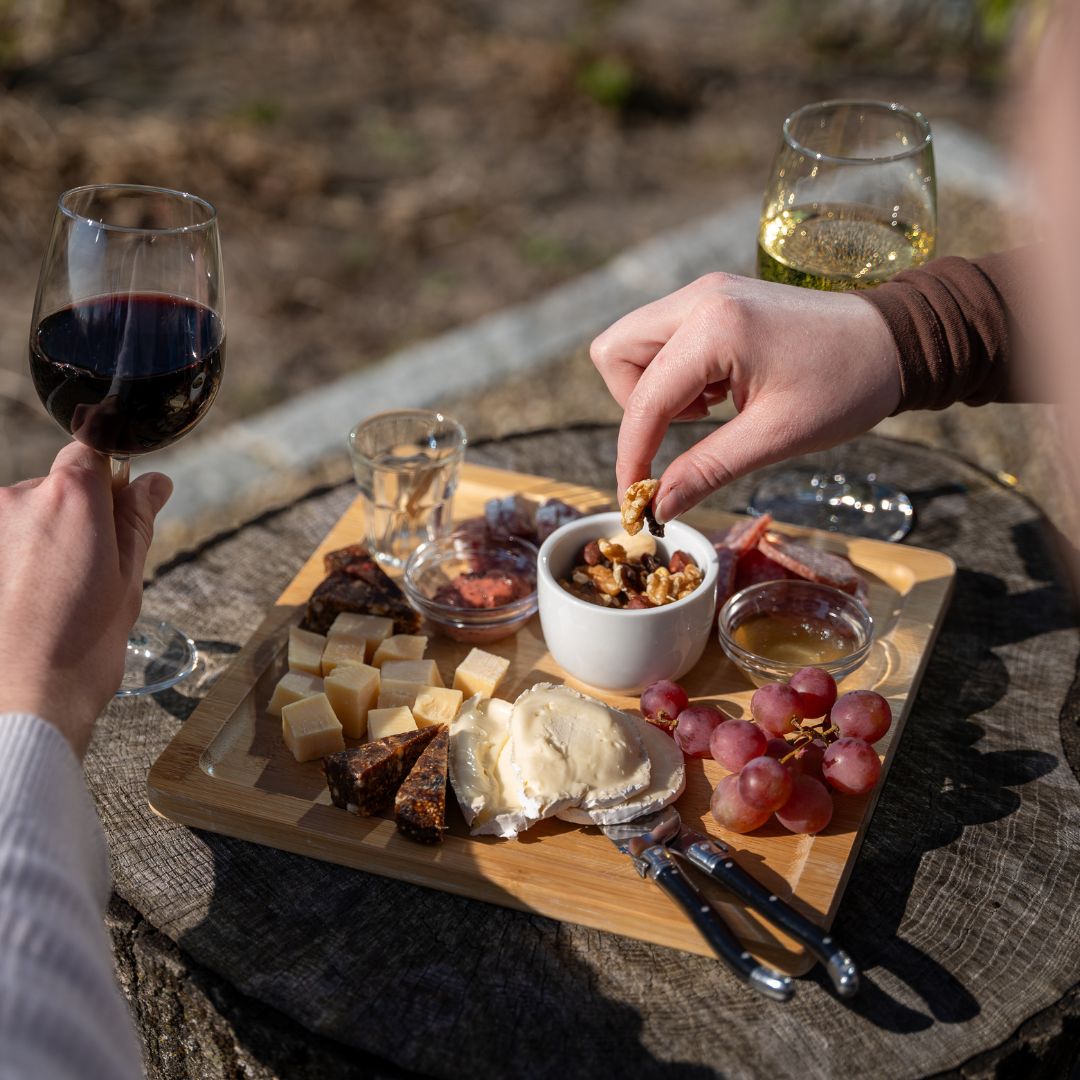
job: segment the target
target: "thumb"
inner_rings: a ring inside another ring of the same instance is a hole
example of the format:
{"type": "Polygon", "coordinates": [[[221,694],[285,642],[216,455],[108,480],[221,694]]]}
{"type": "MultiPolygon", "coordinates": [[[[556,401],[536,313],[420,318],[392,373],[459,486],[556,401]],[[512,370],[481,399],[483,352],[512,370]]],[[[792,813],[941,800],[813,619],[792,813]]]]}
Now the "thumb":
{"type": "Polygon", "coordinates": [[[155,518],[172,494],[173,485],[169,477],[160,473],[148,473],[139,477],[114,495],[114,517],[116,528],[121,573],[128,582],[141,581],[148,549],[152,540],[155,518]]]}
{"type": "Polygon", "coordinates": [[[801,445],[804,440],[786,424],[770,424],[764,415],[755,416],[748,410],[737,415],[674,460],[662,475],[655,503],[657,519],[662,522],[670,521],[695,505],[711,493],[750,472],[782,460],[809,447],[801,445]]]}

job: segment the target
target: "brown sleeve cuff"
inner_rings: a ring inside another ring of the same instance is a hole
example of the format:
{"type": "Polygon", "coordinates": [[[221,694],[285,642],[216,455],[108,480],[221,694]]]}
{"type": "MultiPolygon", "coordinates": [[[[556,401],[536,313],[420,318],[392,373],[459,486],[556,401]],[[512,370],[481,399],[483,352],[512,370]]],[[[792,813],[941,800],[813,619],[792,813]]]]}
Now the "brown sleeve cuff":
{"type": "Polygon", "coordinates": [[[906,271],[878,287],[859,294],[878,309],[898,344],[902,398],[897,412],[918,409],[942,409],[958,401],[973,405],[1016,399],[1012,361],[1019,349],[1017,325],[1026,277],[1022,252],[1009,252],[970,261],[953,256],[935,260],[922,269],[906,271]]]}

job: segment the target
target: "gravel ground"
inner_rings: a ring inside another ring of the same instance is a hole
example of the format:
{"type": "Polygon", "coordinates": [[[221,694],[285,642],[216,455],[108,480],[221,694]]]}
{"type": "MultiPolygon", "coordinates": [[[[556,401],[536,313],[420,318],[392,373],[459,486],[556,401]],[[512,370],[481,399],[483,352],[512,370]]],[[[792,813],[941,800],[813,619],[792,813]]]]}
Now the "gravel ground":
{"type": "MultiPolygon", "coordinates": [[[[928,114],[992,136],[1001,129],[1002,30],[972,1],[838,0],[814,6],[740,0],[553,0],[542,5],[398,0],[199,0],[180,6],[161,0],[85,0],[1,6],[0,198],[7,209],[0,226],[0,483],[44,470],[63,437],[44,414],[26,374],[25,345],[35,280],[56,193],[73,184],[100,181],[146,182],[196,190],[220,206],[229,285],[229,360],[222,395],[195,438],[441,331],[536,295],[652,235],[761,189],[783,115],[807,100],[854,95],[904,100],[928,114]]],[[[1001,222],[943,208],[941,251],[974,252],[1001,242],[1001,222]]],[[[508,431],[530,426],[537,417],[519,401],[507,403],[497,422],[508,431]]]]}

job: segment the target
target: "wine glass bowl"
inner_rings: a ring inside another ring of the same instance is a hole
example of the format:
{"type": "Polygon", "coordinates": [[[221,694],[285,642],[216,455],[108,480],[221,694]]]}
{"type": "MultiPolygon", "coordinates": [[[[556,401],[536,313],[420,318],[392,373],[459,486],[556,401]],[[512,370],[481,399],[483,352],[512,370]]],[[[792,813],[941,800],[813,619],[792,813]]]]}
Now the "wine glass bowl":
{"type": "Polygon", "coordinates": [[[844,290],[869,287],[928,260],[934,251],[936,208],[931,132],[925,117],[896,105],[877,102],[826,102],[801,108],[787,118],[765,196],[758,242],[758,274],[762,279],[821,289],[844,290]]]}
{"type": "MultiPolygon", "coordinates": [[[[29,345],[29,365],[35,388],[47,412],[72,437],[111,459],[115,486],[127,483],[131,457],[165,447],[191,430],[205,416],[219,389],[225,357],[224,295],[216,209],[207,201],[188,193],[138,185],[120,184],[76,187],[60,195],[36,293],[29,345]]],[[[195,669],[197,654],[190,638],[163,622],[140,619],[131,635],[121,696],[154,692],[174,684],[195,669]]]]}
{"type": "MultiPolygon", "coordinates": [[[[757,276],[769,281],[824,290],[851,290],[874,287],[902,271],[923,265],[934,253],[936,226],[936,193],[931,130],[926,118],[897,104],[871,101],[830,101],[804,106],[787,118],[765,193],[758,239],[757,276]]],[[[874,476],[848,477],[835,454],[819,469],[782,468],[766,474],[751,497],[749,510],[796,524],[888,540],[900,540],[911,528],[914,513],[908,496],[874,476]]]]}

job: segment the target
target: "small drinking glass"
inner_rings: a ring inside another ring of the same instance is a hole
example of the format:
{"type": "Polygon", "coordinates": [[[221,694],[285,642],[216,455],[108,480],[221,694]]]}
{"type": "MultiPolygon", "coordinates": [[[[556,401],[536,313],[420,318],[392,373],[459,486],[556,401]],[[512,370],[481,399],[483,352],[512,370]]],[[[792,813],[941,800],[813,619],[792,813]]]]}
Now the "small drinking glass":
{"type": "Polygon", "coordinates": [[[451,505],[467,443],[465,430],[458,422],[437,411],[412,409],[383,412],[359,423],[349,434],[348,443],[356,482],[364,499],[366,542],[371,553],[383,566],[401,570],[418,544],[446,536],[452,528],[451,505]]]}

